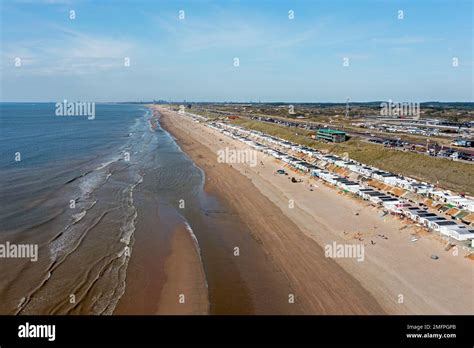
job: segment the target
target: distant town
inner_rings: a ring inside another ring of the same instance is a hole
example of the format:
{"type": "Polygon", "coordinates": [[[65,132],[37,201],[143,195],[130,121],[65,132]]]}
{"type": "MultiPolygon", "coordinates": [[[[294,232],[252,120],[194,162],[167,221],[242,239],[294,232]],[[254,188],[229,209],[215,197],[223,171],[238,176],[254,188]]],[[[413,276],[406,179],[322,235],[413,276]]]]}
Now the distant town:
{"type": "Polygon", "coordinates": [[[357,139],[395,149],[414,152],[461,161],[472,162],[474,158],[474,150],[469,148],[474,147],[474,103],[446,103],[434,102],[418,103],[416,107],[405,108],[408,103],[404,103],[404,107],[387,109],[386,105],[392,102],[348,103],[305,103],[299,104],[275,103],[190,103],[185,101],[181,103],[161,101],[154,101],[155,104],[170,104],[210,118],[223,118],[249,120],[268,123],[301,130],[315,132],[319,129],[327,128],[341,132],[346,136],[326,140],[338,142],[353,139],[357,139]],[[417,111],[413,115],[408,111],[417,111]]]}

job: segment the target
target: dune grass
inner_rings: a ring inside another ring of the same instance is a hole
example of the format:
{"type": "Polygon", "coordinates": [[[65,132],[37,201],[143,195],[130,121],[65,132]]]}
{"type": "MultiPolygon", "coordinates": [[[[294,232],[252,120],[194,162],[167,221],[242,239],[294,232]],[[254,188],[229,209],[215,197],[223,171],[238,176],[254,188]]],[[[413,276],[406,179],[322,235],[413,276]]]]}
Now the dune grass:
{"type": "Polygon", "coordinates": [[[250,129],[259,131],[310,147],[340,155],[347,153],[350,158],[359,162],[376,167],[380,169],[407,176],[423,181],[432,183],[455,192],[464,192],[470,195],[474,194],[474,165],[441,158],[430,157],[422,154],[389,149],[379,145],[369,143],[357,138],[352,139],[346,142],[337,144],[320,142],[309,137],[315,132],[299,129],[290,128],[274,124],[266,123],[245,119],[236,119],[231,122],[250,129]]]}

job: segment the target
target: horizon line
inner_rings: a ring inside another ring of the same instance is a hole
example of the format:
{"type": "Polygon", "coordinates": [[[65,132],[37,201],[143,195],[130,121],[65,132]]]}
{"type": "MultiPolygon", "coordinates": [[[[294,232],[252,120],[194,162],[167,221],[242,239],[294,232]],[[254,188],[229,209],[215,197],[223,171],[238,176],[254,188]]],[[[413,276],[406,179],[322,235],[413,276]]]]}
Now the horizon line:
{"type": "MultiPolygon", "coordinates": [[[[184,100],[180,101],[172,100],[169,101],[160,99],[161,100],[139,100],[135,101],[131,100],[115,101],[94,101],[88,100],[88,102],[93,102],[99,104],[121,103],[148,104],[152,103],[163,104],[178,104],[182,103],[191,104],[201,104],[205,103],[212,104],[342,104],[346,105],[346,101],[337,102],[323,101],[190,101],[184,100]]],[[[459,103],[468,104],[474,104],[474,101],[438,101],[434,100],[428,101],[414,101],[380,100],[372,100],[370,101],[349,101],[349,104],[366,104],[392,101],[394,103],[417,103],[424,104],[433,103],[454,104],[459,103]]],[[[60,101],[0,101],[0,103],[44,103],[44,104],[61,102],[68,99],[63,99],[60,101]]],[[[67,100],[74,102],[86,102],[86,100],[67,100]]]]}

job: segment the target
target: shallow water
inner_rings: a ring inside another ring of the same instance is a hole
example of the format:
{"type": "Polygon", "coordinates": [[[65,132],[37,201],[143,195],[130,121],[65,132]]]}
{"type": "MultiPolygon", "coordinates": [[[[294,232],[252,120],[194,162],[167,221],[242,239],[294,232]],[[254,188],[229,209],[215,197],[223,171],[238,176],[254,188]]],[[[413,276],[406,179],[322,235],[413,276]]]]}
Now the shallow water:
{"type": "Polygon", "coordinates": [[[186,199],[188,204],[197,198],[202,187],[202,173],[181,151],[169,134],[150,124],[151,112],[143,106],[98,104],[95,119],[90,121],[85,117],[59,117],[54,115],[54,104],[1,104],[1,145],[2,153],[0,165],[0,243],[38,244],[39,256],[37,263],[22,259],[0,259],[2,278],[0,285],[0,313],[40,314],[53,313],[112,313],[125,288],[127,266],[133,247],[135,226],[138,218],[133,193],[142,182],[144,175],[154,175],[148,189],[159,197],[160,204],[175,206],[178,199],[186,199]],[[16,152],[21,153],[21,161],[15,161],[16,152]]]}
{"type": "Polygon", "coordinates": [[[157,303],[139,305],[140,301],[159,300],[159,292],[166,279],[164,270],[172,233],[179,227],[186,227],[199,252],[206,279],[202,282],[209,294],[210,312],[220,314],[285,313],[285,306],[278,305],[288,286],[285,279],[275,269],[245,223],[219,196],[204,191],[205,174],[180,148],[173,137],[160,127],[159,117],[143,106],[104,104],[97,105],[95,120],[89,120],[85,117],[59,117],[54,115],[54,104],[0,104],[1,111],[0,214],[0,243],[35,244],[39,249],[38,262],[20,258],[0,258],[0,314],[107,314],[120,313],[153,314],[157,303]],[[138,300],[132,289],[139,289],[142,279],[135,274],[126,274],[131,260],[134,272],[148,266],[150,274],[158,279],[154,299],[138,300]],[[147,246],[142,256],[133,253],[136,233],[147,246]],[[238,245],[245,253],[245,257],[235,258],[233,248],[238,245]],[[21,161],[15,162],[15,152],[21,152],[21,161]]]}

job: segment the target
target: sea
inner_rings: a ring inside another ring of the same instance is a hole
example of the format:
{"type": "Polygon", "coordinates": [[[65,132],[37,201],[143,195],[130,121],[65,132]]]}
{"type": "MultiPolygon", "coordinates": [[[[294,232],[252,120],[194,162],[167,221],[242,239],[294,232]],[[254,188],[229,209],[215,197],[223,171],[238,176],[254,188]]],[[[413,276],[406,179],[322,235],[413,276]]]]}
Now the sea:
{"type": "MultiPolygon", "coordinates": [[[[162,289],[175,270],[166,268],[176,231],[186,230],[193,242],[195,250],[183,249],[184,253],[196,253],[204,274],[195,285],[207,292],[209,314],[286,314],[300,311],[286,301],[289,290],[288,280],[273,263],[244,219],[232,204],[206,184],[206,174],[181,149],[176,139],[160,125],[161,114],[148,106],[136,104],[95,104],[95,117],[60,114],[55,103],[0,103],[0,314],[64,314],[68,315],[159,314],[162,289]],[[36,250],[38,255],[13,254],[11,248],[24,251],[36,250]],[[240,251],[240,257],[235,256],[236,246],[240,251]]],[[[181,269],[186,269],[185,261],[179,260],[181,269]]]]}
{"type": "Polygon", "coordinates": [[[192,222],[185,217],[194,215],[192,207],[200,214],[200,197],[203,193],[203,173],[181,150],[170,134],[164,131],[146,106],[133,104],[95,104],[95,118],[84,116],[58,116],[55,103],[0,103],[0,244],[33,245],[38,247],[38,259],[35,263],[26,258],[11,258],[0,260],[1,275],[0,288],[0,314],[112,314],[125,289],[128,263],[133,252],[134,236],[138,215],[134,194],[147,174],[150,178],[147,190],[157,197],[160,205],[187,225],[192,234],[192,222]],[[188,209],[180,209],[187,204],[188,209]]]}

